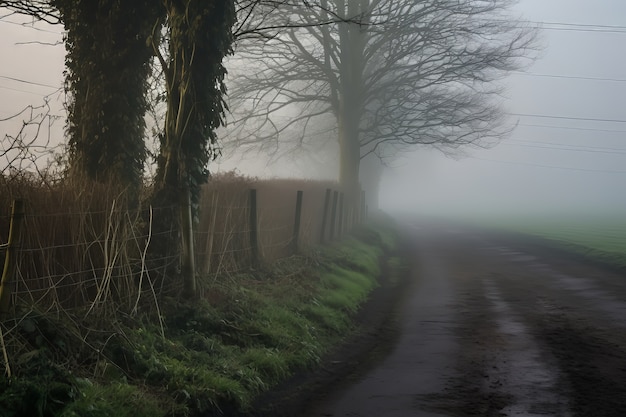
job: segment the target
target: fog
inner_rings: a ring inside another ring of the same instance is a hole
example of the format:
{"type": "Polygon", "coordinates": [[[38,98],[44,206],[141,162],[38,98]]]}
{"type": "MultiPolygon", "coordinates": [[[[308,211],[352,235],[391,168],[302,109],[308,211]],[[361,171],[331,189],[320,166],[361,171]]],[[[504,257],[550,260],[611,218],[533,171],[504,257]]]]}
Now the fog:
{"type": "MultiPolygon", "coordinates": [[[[522,0],[515,9],[519,15],[542,27],[540,41],[544,48],[538,60],[524,73],[514,73],[506,81],[504,103],[516,128],[511,136],[492,149],[466,149],[455,158],[446,157],[433,149],[417,148],[388,163],[380,186],[380,207],[389,211],[443,214],[483,215],[545,213],[626,213],[626,60],[626,3],[622,0],[601,0],[593,2],[578,0],[522,0]]],[[[59,27],[43,26],[38,30],[5,22],[0,22],[0,54],[3,58],[0,73],[0,120],[16,112],[28,104],[40,105],[43,96],[62,84],[63,47],[42,45],[37,42],[55,42],[61,39],[59,27]]],[[[292,177],[333,178],[337,164],[336,152],[315,154],[310,147],[307,154],[275,159],[257,155],[235,155],[217,161],[210,169],[214,171],[235,169],[244,174],[266,177],[292,177]]],[[[15,126],[0,121],[0,135],[11,133],[15,126]]],[[[53,98],[53,111],[62,113],[62,98],[53,98]]],[[[62,137],[63,121],[58,121],[53,133],[54,137],[62,137]]]]}
{"type": "MultiPolygon", "coordinates": [[[[476,216],[508,216],[578,214],[626,216],[626,193],[622,192],[626,177],[626,57],[622,52],[626,37],[626,2],[606,0],[592,3],[579,0],[522,0],[516,8],[516,13],[543,28],[540,32],[540,43],[543,49],[535,63],[523,73],[514,73],[505,82],[504,104],[511,115],[510,123],[518,125],[513,134],[492,149],[465,149],[454,158],[446,157],[436,150],[420,148],[388,162],[380,188],[380,207],[388,211],[469,217],[476,216]]],[[[220,161],[220,168],[226,170],[236,168],[241,172],[262,176],[308,176],[318,178],[331,178],[336,169],[337,154],[329,154],[283,157],[278,161],[261,158],[257,155],[242,159],[237,157],[220,161]]]]}
{"type": "Polygon", "coordinates": [[[545,22],[540,38],[545,50],[526,74],[513,74],[507,82],[506,105],[518,127],[511,136],[495,148],[487,150],[466,150],[466,157],[454,161],[433,151],[418,150],[392,163],[382,179],[380,200],[382,208],[392,211],[410,211],[435,214],[480,215],[586,213],[621,213],[626,220],[626,194],[623,190],[626,178],[626,56],[623,52],[626,38],[626,3],[618,0],[593,2],[561,0],[557,1],[525,0],[516,7],[524,17],[533,22],[545,22]],[[578,24],[582,26],[557,25],[549,23],[578,24]],[[516,115],[534,115],[543,117],[520,116],[516,115]],[[583,26],[600,25],[608,27],[583,26]]]}

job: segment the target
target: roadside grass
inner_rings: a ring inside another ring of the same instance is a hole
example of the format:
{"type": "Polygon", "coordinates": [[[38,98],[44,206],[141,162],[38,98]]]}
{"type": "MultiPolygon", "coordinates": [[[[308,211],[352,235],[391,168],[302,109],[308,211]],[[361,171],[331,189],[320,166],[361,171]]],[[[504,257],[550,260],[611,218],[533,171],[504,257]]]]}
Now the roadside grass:
{"type": "Polygon", "coordinates": [[[75,379],[75,388],[76,399],[67,406],[59,415],[66,417],[82,417],[88,415],[94,417],[131,417],[147,415],[158,417],[164,416],[163,411],[159,409],[158,404],[153,396],[151,397],[139,388],[135,386],[120,382],[102,385],[95,384],[88,379],[75,379]],[[119,403],[128,405],[125,407],[119,407],[119,403]]]}
{"type": "Polygon", "coordinates": [[[23,316],[19,336],[12,342],[20,345],[20,356],[11,360],[13,376],[0,380],[0,416],[120,417],[189,416],[247,412],[256,396],[288,378],[293,372],[314,367],[325,352],[355,330],[352,317],[378,284],[381,256],[394,248],[398,241],[392,226],[377,224],[371,227],[365,227],[339,242],[304,254],[283,259],[261,270],[208,280],[202,284],[203,298],[190,303],[167,298],[161,305],[162,322],[155,317],[89,317],[90,323],[41,312],[23,316]],[[86,327],[102,337],[91,337],[88,348],[80,339],[86,327]],[[42,329],[57,329],[54,337],[42,329]]]}

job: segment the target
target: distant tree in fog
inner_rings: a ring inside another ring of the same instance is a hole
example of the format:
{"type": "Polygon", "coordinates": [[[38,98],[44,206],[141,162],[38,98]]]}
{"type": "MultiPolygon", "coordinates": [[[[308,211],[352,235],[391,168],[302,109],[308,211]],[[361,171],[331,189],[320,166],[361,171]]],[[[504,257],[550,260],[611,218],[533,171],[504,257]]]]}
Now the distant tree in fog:
{"type": "Polygon", "coordinates": [[[464,145],[488,146],[508,131],[498,99],[499,88],[492,83],[520,66],[533,47],[535,36],[522,22],[509,20],[507,12],[513,2],[508,0],[483,2],[447,0],[319,0],[313,8],[309,2],[283,7],[278,19],[288,20],[291,25],[263,42],[240,42],[230,66],[233,74],[229,82],[231,107],[235,113],[228,134],[238,144],[264,146],[281,134],[299,132],[295,140],[309,141],[317,138],[308,136],[333,116],[340,156],[340,181],[350,188],[358,184],[360,160],[370,155],[385,159],[414,146],[431,146],[448,153],[464,145]]]}

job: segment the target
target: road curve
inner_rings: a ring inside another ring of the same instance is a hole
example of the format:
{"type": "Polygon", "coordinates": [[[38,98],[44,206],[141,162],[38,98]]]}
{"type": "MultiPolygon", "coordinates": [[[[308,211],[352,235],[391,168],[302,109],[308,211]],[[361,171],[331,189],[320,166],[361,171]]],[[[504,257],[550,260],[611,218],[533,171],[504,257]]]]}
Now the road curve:
{"type": "Polygon", "coordinates": [[[414,227],[414,266],[411,277],[410,294],[399,310],[399,335],[388,355],[351,385],[326,397],[323,402],[312,407],[307,417],[341,416],[421,416],[425,417],[510,416],[614,417],[626,415],[626,276],[614,272],[520,237],[497,235],[443,225],[414,227]]]}

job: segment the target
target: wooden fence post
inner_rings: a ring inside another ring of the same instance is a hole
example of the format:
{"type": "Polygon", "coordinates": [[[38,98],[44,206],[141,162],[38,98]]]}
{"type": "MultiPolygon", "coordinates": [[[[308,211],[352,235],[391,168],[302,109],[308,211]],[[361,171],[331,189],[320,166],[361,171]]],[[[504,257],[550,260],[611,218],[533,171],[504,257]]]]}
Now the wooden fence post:
{"type": "Polygon", "coordinates": [[[251,258],[252,265],[256,267],[259,262],[259,255],[258,232],[258,226],[257,203],[257,190],[251,188],[249,198],[249,206],[250,214],[249,218],[250,236],[251,258]]]}
{"type": "Polygon", "coordinates": [[[182,249],[181,271],[184,284],[183,291],[186,298],[193,298],[196,296],[195,261],[194,240],[193,231],[193,221],[190,192],[189,187],[185,185],[180,195],[180,210],[182,249]]]}
{"type": "Polygon", "coordinates": [[[214,193],[212,197],[211,207],[212,213],[211,212],[210,222],[208,230],[209,231],[205,248],[205,253],[204,264],[202,268],[201,272],[206,273],[210,271],[215,235],[215,229],[218,209],[217,206],[218,198],[218,194],[214,193]]]}
{"type": "Polygon", "coordinates": [[[294,253],[298,253],[298,242],[299,238],[301,221],[301,217],[303,198],[303,191],[297,191],[296,202],[295,219],[293,232],[292,243],[292,248],[294,253]]]}
{"type": "Polygon", "coordinates": [[[333,197],[331,215],[330,232],[329,236],[330,240],[333,240],[335,233],[335,228],[337,211],[338,195],[338,191],[334,191],[333,193],[333,197]]]}
{"type": "Polygon", "coordinates": [[[328,220],[328,214],[329,210],[331,193],[331,189],[327,187],[325,195],[324,208],[322,220],[320,239],[320,243],[324,243],[325,237],[326,228],[328,220]]]}
{"type": "Polygon", "coordinates": [[[360,220],[359,218],[360,223],[363,223],[366,219],[366,194],[365,190],[362,190],[361,194],[360,209],[360,220]]]}
{"type": "Polygon", "coordinates": [[[10,305],[11,290],[14,286],[15,282],[15,274],[17,263],[17,249],[19,248],[22,228],[24,215],[24,201],[19,199],[13,201],[11,215],[11,219],[8,240],[6,244],[1,246],[6,249],[5,262],[3,272],[0,284],[0,317],[4,317],[8,313],[10,305]]]}
{"type": "Polygon", "coordinates": [[[343,233],[344,231],[344,194],[342,191],[339,195],[338,222],[337,234],[339,238],[343,233]]]}

